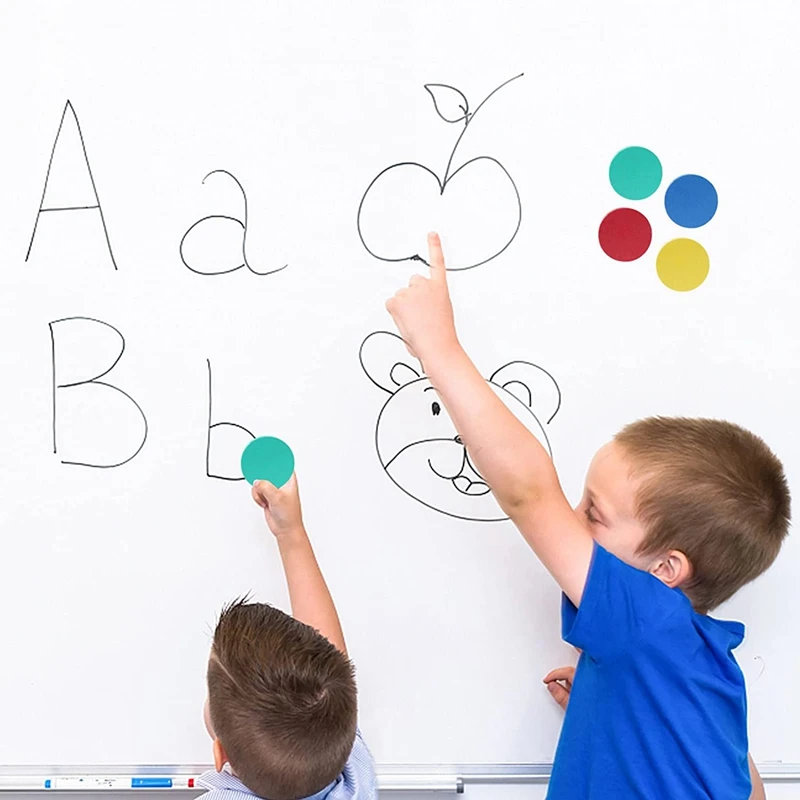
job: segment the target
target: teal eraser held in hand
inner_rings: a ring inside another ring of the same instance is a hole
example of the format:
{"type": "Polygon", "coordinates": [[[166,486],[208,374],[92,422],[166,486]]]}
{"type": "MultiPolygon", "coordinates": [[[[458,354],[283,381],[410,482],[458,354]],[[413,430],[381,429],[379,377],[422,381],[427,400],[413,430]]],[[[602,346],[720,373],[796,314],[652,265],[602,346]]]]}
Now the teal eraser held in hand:
{"type": "Polygon", "coordinates": [[[264,480],[268,481],[278,488],[284,485],[291,477],[294,471],[294,456],[289,446],[280,439],[273,437],[258,437],[250,442],[243,452],[241,459],[241,468],[243,476],[251,485],[257,480],[264,480]]]}

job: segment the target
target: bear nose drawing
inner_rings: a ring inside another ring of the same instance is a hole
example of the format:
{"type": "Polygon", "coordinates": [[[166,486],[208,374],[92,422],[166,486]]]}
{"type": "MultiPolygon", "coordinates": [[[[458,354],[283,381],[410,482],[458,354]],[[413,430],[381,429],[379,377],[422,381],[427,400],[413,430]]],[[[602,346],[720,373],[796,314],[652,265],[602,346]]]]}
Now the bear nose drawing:
{"type": "Polygon", "coordinates": [[[455,442],[460,445],[463,445],[463,442],[461,437],[459,436],[461,435],[457,435],[455,438],[455,442]]]}

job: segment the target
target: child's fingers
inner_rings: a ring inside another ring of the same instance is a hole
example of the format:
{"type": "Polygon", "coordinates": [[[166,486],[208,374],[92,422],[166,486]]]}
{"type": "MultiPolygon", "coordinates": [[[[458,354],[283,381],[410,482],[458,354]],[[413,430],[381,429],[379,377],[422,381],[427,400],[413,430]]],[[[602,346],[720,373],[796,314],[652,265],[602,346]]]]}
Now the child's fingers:
{"type": "Polygon", "coordinates": [[[278,491],[274,485],[268,481],[264,480],[256,480],[253,485],[253,496],[257,503],[263,508],[268,507],[276,498],[278,491]]]}
{"type": "Polygon", "coordinates": [[[398,310],[398,305],[404,298],[407,292],[407,289],[401,289],[392,297],[387,300],[385,304],[385,308],[394,319],[398,310]]]}
{"type": "Polygon", "coordinates": [[[572,688],[572,682],[574,678],[575,668],[570,666],[563,666],[555,669],[548,673],[543,680],[546,685],[549,692],[553,698],[562,708],[566,710],[572,688]]]}
{"type": "Polygon", "coordinates": [[[430,232],[427,237],[429,253],[430,276],[432,280],[446,283],[446,270],[443,252],[439,235],[434,232],[430,232]]]}
{"type": "Polygon", "coordinates": [[[556,681],[564,681],[571,689],[572,682],[574,678],[575,667],[565,666],[554,669],[543,678],[543,682],[547,684],[556,681]]]}
{"type": "Polygon", "coordinates": [[[566,710],[569,700],[570,693],[562,686],[556,682],[548,683],[548,690],[553,698],[562,708],[566,710]]]}
{"type": "Polygon", "coordinates": [[[256,489],[252,489],[254,490],[250,493],[253,497],[252,499],[256,501],[256,505],[262,508],[267,508],[267,501],[262,497],[260,492],[256,489]]]}

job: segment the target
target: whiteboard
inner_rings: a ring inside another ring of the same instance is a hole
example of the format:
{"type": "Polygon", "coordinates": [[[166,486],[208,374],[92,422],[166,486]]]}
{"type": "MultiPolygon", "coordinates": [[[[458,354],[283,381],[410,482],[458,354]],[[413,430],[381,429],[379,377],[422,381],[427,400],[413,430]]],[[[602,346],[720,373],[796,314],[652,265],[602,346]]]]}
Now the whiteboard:
{"type": "MultiPolygon", "coordinates": [[[[794,125],[800,13],[790,2],[668,2],[482,3],[26,2],[4,3],[0,53],[3,81],[0,241],[0,399],[3,656],[0,666],[0,761],[7,765],[206,764],[211,754],[201,719],[210,631],[221,604],[243,593],[289,607],[275,546],[235,469],[239,453],[251,435],[279,435],[294,448],[308,527],[339,609],[358,673],[362,726],[378,761],[404,764],[550,762],[562,719],[539,679],[573,657],[559,638],[559,591],[509,522],[493,521],[497,508],[442,440],[455,437],[444,412],[434,413],[422,374],[382,331],[392,331],[383,301],[424,264],[414,260],[429,227],[443,234],[462,341],[488,379],[504,368],[495,388],[550,448],[570,498],[577,501],[590,456],[625,423],[653,413],[722,416],[750,427],[777,449],[797,494],[800,456],[794,416],[800,402],[796,226],[800,164],[794,125]],[[719,203],[712,220],[693,230],[673,222],[664,201],[673,180],[696,173],[713,184],[719,203]],[[634,200],[618,195],[608,176],[614,154],[635,145],[658,157],[663,179],[650,197],[634,200]],[[692,291],[674,291],[658,278],[658,254],[675,238],[692,238],[709,255],[708,277],[692,291]],[[627,206],[647,218],[652,242],[637,260],[617,261],[600,247],[599,228],[610,212],[627,206]],[[439,441],[400,469],[400,451],[427,438],[439,441]],[[442,457],[441,478],[423,470],[442,457]]],[[[800,658],[791,616],[800,605],[800,543],[792,536],[772,569],[718,613],[745,621],[749,633],[738,655],[748,682],[752,749],[756,761],[800,762],[800,658]]]]}

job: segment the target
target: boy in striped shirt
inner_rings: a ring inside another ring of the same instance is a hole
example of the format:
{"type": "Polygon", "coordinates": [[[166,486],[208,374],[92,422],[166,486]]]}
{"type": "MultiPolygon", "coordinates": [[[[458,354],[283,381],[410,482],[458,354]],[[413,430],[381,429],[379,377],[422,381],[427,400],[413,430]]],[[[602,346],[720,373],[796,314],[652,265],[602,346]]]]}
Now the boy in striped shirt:
{"type": "Polygon", "coordinates": [[[266,604],[237,601],[224,608],[216,627],[207,673],[208,697],[203,715],[213,744],[215,770],[205,773],[198,781],[206,789],[205,800],[373,800],[378,796],[373,761],[357,727],[357,694],[352,664],[348,659],[338,615],[304,527],[296,479],[294,475],[280,490],[266,481],[256,481],[251,492],[277,542],[288,585],[293,617],[266,604]]]}

